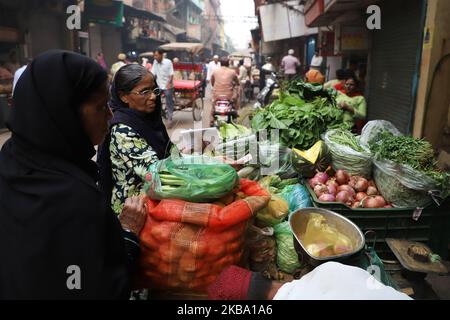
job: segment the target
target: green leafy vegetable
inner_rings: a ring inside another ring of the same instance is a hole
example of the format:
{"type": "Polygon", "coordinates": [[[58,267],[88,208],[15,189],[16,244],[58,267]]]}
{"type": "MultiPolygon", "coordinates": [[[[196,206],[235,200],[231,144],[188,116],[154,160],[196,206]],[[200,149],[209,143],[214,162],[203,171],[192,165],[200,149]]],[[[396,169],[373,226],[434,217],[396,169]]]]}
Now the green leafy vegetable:
{"type": "MultiPolygon", "coordinates": [[[[284,92],[280,98],[265,108],[258,110],[252,121],[252,128],[256,131],[267,130],[269,135],[271,129],[280,129],[280,141],[284,146],[297,148],[303,150],[310,148],[320,137],[326,130],[338,128],[349,129],[349,124],[343,122],[343,111],[335,106],[330,100],[334,101],[333,96],[321,97],[319,93],[313,97],[311,92],[307,96],[312,98],[313,100],[307,102],[297,95],[291,95],[284,92]]],[[[303,95],[306,91],[301,92],[303,95]]]]}

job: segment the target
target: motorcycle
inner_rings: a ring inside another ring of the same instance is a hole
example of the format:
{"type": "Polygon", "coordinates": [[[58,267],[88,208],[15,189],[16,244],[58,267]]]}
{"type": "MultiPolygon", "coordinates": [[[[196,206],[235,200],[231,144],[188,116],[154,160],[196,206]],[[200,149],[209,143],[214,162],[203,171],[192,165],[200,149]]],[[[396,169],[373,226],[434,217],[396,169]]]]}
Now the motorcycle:
{"type": "Polygon", "coordinates": [[[224,96],[220,96],[215,102],[213,107],[214,109],[214,126],[218,127],[221,121],[222,122],[232,123],[235,118],[237,118],[238,114],[237,110],[236,110],[233,102],[228,98],[224,96]]]}
{"type": "Polygon", "coordinates": [[[273,72],[271,72],[269,76],[266,79],[264,88],[258,93],[257,97],[257,101],[254,105],[255,109],[260,108],[270,103],[270,99],[274,90],[279,88],[280,86],[277,74],[273,72]]]}

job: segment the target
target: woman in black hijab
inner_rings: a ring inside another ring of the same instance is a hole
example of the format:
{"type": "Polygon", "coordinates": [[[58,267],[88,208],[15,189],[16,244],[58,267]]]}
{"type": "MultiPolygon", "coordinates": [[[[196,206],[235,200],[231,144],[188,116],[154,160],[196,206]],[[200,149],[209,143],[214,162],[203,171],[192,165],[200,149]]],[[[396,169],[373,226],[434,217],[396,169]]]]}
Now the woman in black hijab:
{"type": "Polygon", "coordinates": [[[127,200],[119,219],[114,215],[97,185],[98,177],[97,165],[91,159],[95,154],[94,145],[101,143],[107,133],[107,122],[113,117],[108,106],[107,74],[95,61],[74,53],[56,50],[42,54],[36,58],[21,76],[14,93],[12,113],[8,123],[12,136],[6,143],[0,153],[0,299],[107,299],[128,298],[130,293],[130,277],[139,249],[137,236],[146,220],[143,198],[135,197],[127,200]]]}
{"type": "Polygon", "coordinates": [[[130,196],[140,194],[145,181],[145,175],[149,166],[154,162],[168,157],[172,145],[161,117],[161,102],[160,91],[156,84],[155,77],[142,66],[135,64],[123,66],[116,74],[112,84],[110,106],[115,114],[110,124],[110,133],[103,144],[99,149],[99,155],[98,160],[100,168],[102,187],[110,202],[113,209],[118,215],[121,211],[124,199],[130,196]]]}

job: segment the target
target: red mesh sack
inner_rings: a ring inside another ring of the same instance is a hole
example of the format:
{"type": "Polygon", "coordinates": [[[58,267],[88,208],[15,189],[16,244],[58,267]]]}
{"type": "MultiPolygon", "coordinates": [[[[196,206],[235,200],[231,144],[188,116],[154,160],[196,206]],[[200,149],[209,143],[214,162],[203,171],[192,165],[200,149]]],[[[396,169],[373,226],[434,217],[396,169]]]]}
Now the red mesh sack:
{"type": "Polygon", "coordinates": [[[139,286],[159,290],[174,289],[206,292],[207,288],[226,267],[240,262],[243,253],[245,236],[251,217],[255,215],[257,211],[265,207],[270,200],[270,194],[255,182],[241,178],[240,187],[235,193],[242,193],[246,195],[245,199],[235,201],[224,207],[215,204],[203,203],[193,203],[180,200],[174,200],[166,199],[159,201],[149,199],[147,203],[148,213],[147,221],[140,235],[141,249],[138,278],[139,286]]]}

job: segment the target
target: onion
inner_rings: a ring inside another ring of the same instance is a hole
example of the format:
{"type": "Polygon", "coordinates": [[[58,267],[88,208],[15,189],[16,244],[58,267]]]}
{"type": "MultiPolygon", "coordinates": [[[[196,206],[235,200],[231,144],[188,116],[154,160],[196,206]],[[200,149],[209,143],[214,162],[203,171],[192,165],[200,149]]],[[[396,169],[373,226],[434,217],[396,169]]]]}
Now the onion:
{"type": "Polygon", "coordinates": [[[343,203],[346,203],[350,201],[352,197],[351,196],[348,191],[340,191],[336,196],[336,201],[343,203]]]}
{"type": "Polygon", "coordinates": [[[321,182],[319,183],[325,184],[329,178],[329,176],[325,173],[323,172],[319,172],[313,177],[316,178],[321,182]]]}
{"type": "Polygon", "coordinates": [[[383,207],[387,204],[385,200],[382,196],[377,195],[376,197],[375,195],[375,198],[378,202],[379,203],[379,207],[383,207]]]}
{"type": "Polygon", "coordinates": [[[329,194],[336,195],[337,191],[337,189],[334,184],[328,184],[327,186],[328,192],[329,194]]]}
{"type": "Polygon", "coordinates": [[[356,208],[360,208],[361,206],[361,205],[360,201],[355,201],[352,205],[351,207],[354,209],[356,208]]]}
{"type": "Polygon", "coordinates": [[[364,208],[383,208],[386,204],[384,198],[383,198],[380,196],[371,196],[373,197],[369,197],[364,200],[363,199],[363,204],[364,208]]]}
{"type": "Polygon", "coordinates": [[[329,180],[326,183],[327,187],[329,185],[333,185],[336,189],[337,191],[337,189],[339,186],[340,185],[336,182],[335,178],[333,178],[329,180]]]}
{"type": "Polygon", "coordinates": [[[343,170],[338,170],[336,173],[336,180],[339,185],[347,184],[349,180],[349,176],[348,173],[343,170]]]}
{"type": "Polygon", "coordinates": [[[361,201],[368,196],[365,192],[358,192],[356,195],[355,199],[359,202],[361,201]]]}
{"type": "Polygon", "coordinates": [[[354,176],[356,177],[350,177],[348,183],[348,185],[354,189],[355,188],[358,177],[354,176]]]}
{"type": "Polygon", "coordinates": [[[366,192],[368,196],[373,196],[378,195],[378,191],[375,187],[371,186],[370,185],[367,189],[367,192],[366,192]]]}
{"type": "Polygon", "coordinates": [[[368,197],[362,201],[364,209],[365,208],[377,208],[378,203],[376,199],[373,197],[368,197]]]}
{"type": "Polygon", "coordinates": [[[320,201],[327,202],[335,202],[336,200],[335,196],[332,194],[322,194],[319,198],[320,201]]]}
{"type": "Polygon", "coordinates": [[[389,204],[387,205],[385,205],[384,208],[393,208],[393,206],[389,204]]]}
{"type": "Polygon", "coordinates": [[[375,187],[376,188],[377,187],[374,181],[373,180],[369,180],[368,182],[369,186],[375,187]]]}
{"type": "Polygon", "coordinates": [[[309,180],[309,185],[313,188],[317,185],[321,183],[316,177],[313,178],[309,180]]]}
{"type": "Polygon", "coordinates": [[[328,192],[328,189],[326,185],[322,184],[319,184],[314,187],[314,191],[317,197],[319,197],[323,194],[328,192]]]}
{"type": "Polygon", "coordinates": [[[362,178],[358,178],[356,181],[354,189],[358,192],[365,192],[368,188],[369,187],[367,179],[361,177],[362,178]]]}
{"type": "Polygon", "coordinates": [[[356,193],[355,193],[354,189],[349,186],[344,184],[339,186],[337,191],[339,192],[342,191],[346,191],[351,195],[349,196],[354,197],[356,193]]]}

